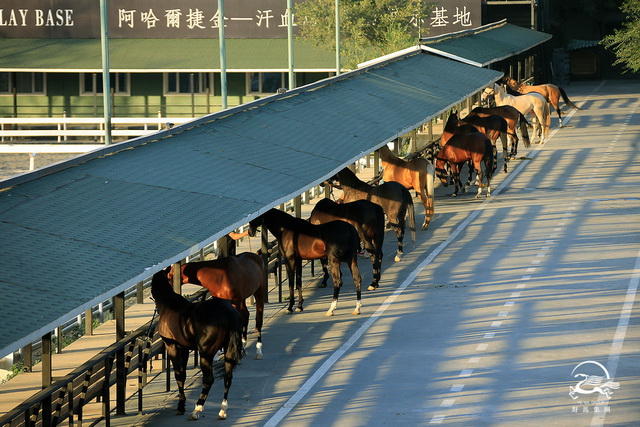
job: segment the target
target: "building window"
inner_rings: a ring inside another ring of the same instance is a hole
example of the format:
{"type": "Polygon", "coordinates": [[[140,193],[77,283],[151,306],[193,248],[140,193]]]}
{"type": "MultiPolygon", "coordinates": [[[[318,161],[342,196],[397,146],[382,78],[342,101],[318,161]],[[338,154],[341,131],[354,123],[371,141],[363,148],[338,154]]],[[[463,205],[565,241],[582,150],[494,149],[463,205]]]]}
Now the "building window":
{"type": "Polygon", "coordinates": [[[274,72],[253,72],[247,74],[247,95],[267,95],[276,93],[279,88],[288,88],[288,73],[274,72]]]}
{"type": "Polygon", "coordinates": [[[209,73],[200,73],[196,72],[192,73],[186,72],[188,73],[164,73],[164,89],[165,95],[187,95],[193,93],[199,94],[206,93],[209,88],[211,94],[213,86],[212,79],[212,75],[209,73]]]}
{"type": "MultiPolygon", "coordinates": [[[[103,94],[103,79],[102,73],[80,73],[80,80],[81,86],[80,91],[81,95],[88,95],[103,94]]],[[[110,84],[113,92],[118,95],[130,95],[130,75],[127,73],[110,73],[110,84]]]]}
{"type": "Polygon", "coordinates": [[[29,72],[0,72],[0,94],[12,94],[15,87],[16,94],[45,94],[45,73],[29,72]]]}

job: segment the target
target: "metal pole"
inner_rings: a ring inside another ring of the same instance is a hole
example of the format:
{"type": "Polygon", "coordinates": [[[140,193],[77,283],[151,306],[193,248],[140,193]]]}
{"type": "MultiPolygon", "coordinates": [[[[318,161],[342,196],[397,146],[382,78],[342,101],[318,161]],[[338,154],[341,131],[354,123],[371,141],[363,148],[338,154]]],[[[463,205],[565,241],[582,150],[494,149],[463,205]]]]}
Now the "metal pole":
{"type": "Polygon", "coordinates": [[[336,75],[339,75],[341,70],[340,61],[340,11],[339,4],[340,0],[335,0],[335,14],[336,48],[336,75]]]}
{"type": "Polygon", "coordinates": [[[287,10],[288,42],[288,65],[289,73],[288,71],[289,87],[290,90],[295,88],[294,65],[294,59],[293,36],[293,19],[292,6],[293,0],[287,0],[287,10]]]}
{"type": "Polygon", "coordinates": [[[111,102],[110,93],[111,93],[109,72],[110,68],[109,59],[109,37],[106,0],[100,0],[100,6],[101,12],[100,16],[101,32],[101,43],[102,57],[103,73],[103,104],[105,128],[105,145],[109,145],[112,143],[111,126],[111,102]]]}
{"type": "Polygon", "coordinates": [[[227,86],[226,63],[226,48],[225,33],[224,10],[224,0],[218,0],[219,24],[219,39],[220,61],[220,72],[221,74],[220,79],[221,87],[222,109],[227,109],[228,105],[227,100],[227,86]]]}

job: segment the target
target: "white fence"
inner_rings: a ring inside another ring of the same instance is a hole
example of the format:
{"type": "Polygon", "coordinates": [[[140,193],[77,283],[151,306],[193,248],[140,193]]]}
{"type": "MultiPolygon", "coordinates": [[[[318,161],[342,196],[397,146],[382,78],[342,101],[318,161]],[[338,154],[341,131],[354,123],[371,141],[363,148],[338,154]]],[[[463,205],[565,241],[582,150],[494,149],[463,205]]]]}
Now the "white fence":
{"type": "MultiPolygon", "coordinates": [[[[35,154],[72,154],[88,152],[103,147],[105,134],[103,118],[73,118],[62,117],[58,118],[0,118],[0,154],[29,154],[29,170],[34,170],[35,154]]],[[[192,118],[179,118],[153,117],[151,118],[111,118],[112,128],[111,134],[114,139],[124,140],[153,133],[171,126],[192,120],[192,118]]]]}

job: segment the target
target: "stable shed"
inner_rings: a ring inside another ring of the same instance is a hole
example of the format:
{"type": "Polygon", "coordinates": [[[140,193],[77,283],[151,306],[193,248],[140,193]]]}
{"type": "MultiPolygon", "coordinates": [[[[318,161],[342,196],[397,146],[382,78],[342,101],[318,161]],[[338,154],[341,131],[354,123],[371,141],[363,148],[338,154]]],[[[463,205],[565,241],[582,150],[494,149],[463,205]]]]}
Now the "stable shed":
{"type": "Polygon", "coordinates": [[[13,327],[0,330],[0,358],[40,338],[69,319],[135,285],[163,267],[185,258],[269,209],[295,197],[371,151],[421,125],[500,78],[503,73],[466,65],[430,54],[417,47],[408,53],[332,78],[200,118],[166,131],[109,146],[41,170],[0,182],[0,233],[4,238],[0,253],[0,321],[13,327]]]}
{"type": "Polygon", "coordinates": [[[427,51],[448,58],[479,67],[486,67],[498,62],[525,52],[549,40],[553,36],[549,34],[509,24],[504,20],[477,28],[439,36],[420,39],[427,51]]]}

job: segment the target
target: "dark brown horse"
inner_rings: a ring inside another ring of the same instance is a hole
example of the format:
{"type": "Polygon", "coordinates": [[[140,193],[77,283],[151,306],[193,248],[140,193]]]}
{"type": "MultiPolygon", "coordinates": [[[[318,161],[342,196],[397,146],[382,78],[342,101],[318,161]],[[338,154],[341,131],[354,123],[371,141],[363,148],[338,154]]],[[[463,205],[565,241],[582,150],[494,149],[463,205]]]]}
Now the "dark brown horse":
{"type": "MultiPolygon", "coordinates": [[[[238,255],[207,261],[185,263],[181,265],[181,275],[182,283],[189,283],[202,286],[209,290],[212,296],[230,301],[235,308],[240,312],[243,325],[243,343],[246,344],[249,319],[249,313],[246,303],[246,299],[253,295],[255,300],[256,310],[256,329],[257,334],[256,353],[256,359],[262,359],[262,348],[261,331],[263,323],[264,303],[266,292],[266,284],[263,261],[261,257],[254,253],[246,252],[238,255]]],[[[173,270],[167,275],[170,281],[173,276],[173,270]]]]}
{"type": "MultiPolygon", "coordinates": [[[[495,114],[487,116],[483,117],[476,115],[469,115],[465,118],[459,119],[458,126],[471,125],[475,127],[479,131],[487,136],[490,140],[493,146],[496,147],[497,138],[500,138],[502,143],[503,153],[503,172],[508,173],[508,163],[509,157],[507,135],[507,123],[504,118],[495,114]]],[[[497,158],[493,159],[497,162],[497,158]]]]}
{"type": "Polygon", "coordinates": [[[519,112],[516,108],[508,105],[502,105],[504,106],[492,107],[477,107],[471,110],[467,117],[473,116],[475,115],[483,117],[489,116],[494,114],[503,117],[507,123],[507,133],[511,140],[511,146],[510,157],[515,158],[519,141],[516,131],[516,127],[519,123],[520,130],[522,135],[524,146],[528,147],[531,145],[527,127],[528,123],[524,115],[519,112]]]}
{"type": "Polygon", "coordinates": [[[295,301],[294,288],[294,281],[298,292],[299,303],[296,311],[303,311],[302,282],[302,260],[310,260],[328,258],[334,287],[332,304],[325,315],[332,316],[337,306],[338,298],[342,284],[342,274],[340,268],[342,262],[347,263],[353,277],[356,290],[356,307],[352,314],[360,314],[361,300],[361,278],[357,263],[357,254],[359,246],[359,240],[357,232],[353,226],[347,222],[338,220],[319,225],[314,225],[303,219],[294,217],[277,209],[271,209],[260,216],[249,222],[249,235],[254,236],[257,228],[264,222],[264,226],[276,237],[281,255],[284,259],[287,270],[290,294],[288,313],[292,312],[295,301]]]}
{"type": "Polygon", "coordinates": [[[562,112],[559,104],[560,96],[567,106],[580,110],[580,108],[571,101],[568,97],[565,90],[562,88],[550,83],[537,85],[529,85],[521,83],[511,77],[507,76],[503,80],[505,84],[513,90],[523,94],[534,92],[541,94],[553,107],[556,111],[559,119],[559,126],[562,127],[562,112]]]}
{"type": "Polygon", "coordinates": [[[393,181],[389,181],[377,186],[371,185],[360,180],[354,172],[347,168],[345,168],[327,181],[331,185],[337,186],[343,190],[341,201],[346,203],[358,200],[368,200],[381,206],[386,214],[389,226],[394,229],[398,242],[398,247],[395,260],[400,262],[403,251],[403,240],[405,232],[405,218],[408,212],[410,231],[411,229],[412,239],[415,243],[415,213],[413,200],[409,191],[400,183],[393,181]]]}
{"type": "MultiPolygon", "coordinates": [[[[381,206],[366,200],[360,200],[348,203],[338,203],[328,198],[320,200],[315,206],[308,221],[317,225],[340,219],[349,223],[357,230],[362,246],[371,256],[373,271],[373,280],[367,290],[374,290],[379,287],[379,283],[381,272],[381,266],[383,254],[382,249],[384,241],[385,221],[384,212],[381,206]]],[[[326,265],[326,259],[322,258],[322,262],[324,274],[322,285],[326,286],[329,275],[326,265]]]]}
{"type": "Polygon", "coordinates": [[[494,148],[488,138],[482,132],[474,132],[467,134],[454,134],[440,150],[436,158],[436,174],[446,188],[448,184],[448,179],[445,165],[448,164],[452,172],[455,189],[452,196],[456,196],[460,189],[465,190],[459,178],[460,172],[460,167],[465,163],[471,160],[474,168],[479,178],[478,192],[476,198],[480,197],[482,190],[482,177],[484,176],[487,181],[487,197],[490,197],[490,181],[494,171],[494,163],[493,154],[494,148]],[[485,167],[485,172],[483,174],[481,165],[484,161],[485,167]]]}
{"type": "Polygon", "coordinates": [[[242,344],[242,327],[240,315],[228,301],[216,298],[194,303],[190,302],[182,296],[174,292],[165,272],[161,271],[153,275],[151,290],[159,316],[158,331],[165,345],[168,356],[174,368],[179,393],[178,414],[184,415],[186,399],[184,388],[189,351],[194,350],[199,351],[203,385],[201,393],[194,410],[190,416],[189,420],[197,420],[205,402],[214,380],[212,365],[214,356],[218,350],[224,349],[224,395],[218,419],[226,419],[228,404],[227,400],[233,377],[233,371],[244,355],[242,344]]]}
{"type": "Polygon", "coordinates": [[[378,149],[383,169],[382,178],[385,182],[394,181],[401,183],[408,189],[413,189],[420,198],[425,209],[425,219],[421,229],[427,229],[434,214],[434,179],[435,171],[433,165],[426,159],[422,157],[416,157],[410,160],[406,160],[398,157],[392,153],[386,144],[378,149]]]}
{"type": "MultiPolygon", "coordinates": [[[[469,123],[461,124],[460,123],[457,111],[452,110],[443,129],[440,140],[440,145],[443,146],[455,135],[465,135],[478,132],[481,132],[477,127],[469,123]]],[[[474,169],[473,161],[470,158],[467,163],[469,172],[466,184],[462,187],[464,192],[465,188],[471,185],[474,169]]],[[[497,156],[494,150],[493,162],[494,160],[494,169],[497,168],[497,156]]],[[[463,164],[460,164],[457,169],[458,176],[460,175],[463,164]]],[[[476,184],[480,187],[480,176],[477,176],[477,180],[476,184]]],[[[452,178],[452,184],[456,184],[453,175],[452,178]]],[[[447,163],[444,165],[448,166],[450,164],[447,163]]]]}

